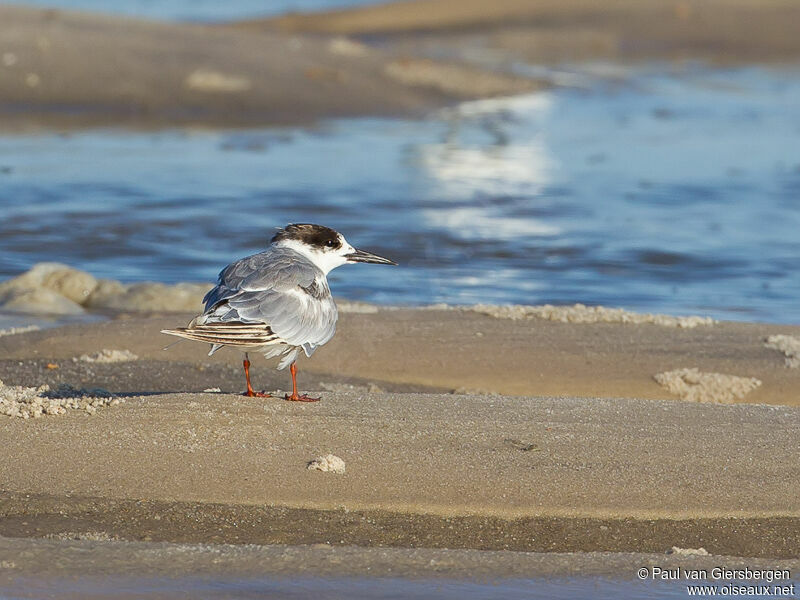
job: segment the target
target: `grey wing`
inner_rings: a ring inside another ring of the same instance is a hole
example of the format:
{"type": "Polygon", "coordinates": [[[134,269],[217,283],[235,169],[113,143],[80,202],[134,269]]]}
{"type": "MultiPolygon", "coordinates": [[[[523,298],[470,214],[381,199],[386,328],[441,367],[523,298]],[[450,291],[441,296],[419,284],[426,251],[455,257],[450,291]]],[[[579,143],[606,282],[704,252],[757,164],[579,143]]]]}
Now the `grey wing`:
{"type": "Polygon", "coordinates": [[[277,258],[273,248],[267,251],[249,256],[234,262],[229,265],[219,273],[216,286],[207,293],[202,301],[205,305],[205,312],[209,311],[224,300],[237,294],[243,281],[255,275],[267,268],[277,258]]]}
{"type": "Polygon", "coordinates": [[[206,295],[206,322],[226,322],[267,323],[270,329],[289,345],[302,346],[307,355],[312,354],[316,347],[329,341],[334,334],[338,314],[323,273],[313,264],[291,249],[272,248],[266,252],[243,259],[229,266],[221,273],[218,285],[206,295]]]}

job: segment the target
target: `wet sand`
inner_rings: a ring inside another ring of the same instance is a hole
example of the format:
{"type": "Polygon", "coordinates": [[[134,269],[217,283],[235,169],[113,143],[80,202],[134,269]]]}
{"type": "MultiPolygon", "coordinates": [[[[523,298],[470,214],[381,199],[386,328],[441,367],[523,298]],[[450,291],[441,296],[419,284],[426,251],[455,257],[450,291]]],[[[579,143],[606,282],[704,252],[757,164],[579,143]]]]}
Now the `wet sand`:
{"type": "MultiPolygon", "coordinates": [[[[0,376],[7,385],[64,381],[132,394],[120,405],[103,408],[90,416],[79,411],[27,420],[2,417],[0,431],[9,459],[0,465],[0,536],[30,536],[95,532],[112,538],[195,543],[314,544],[556,551],[664,552],[671,547],[704,547],[714,555],[793,558],[800,544],[797,426],[797,369],[786,368],[781,353],[763,347],[762,337],[777,330],[797,334],[796,328],[730,323],[684,330],[647,325],[553,323],[541,320],[514,321],[454,310],[382,310],[374,314],[343,314],[336,339],[300,366],[301,387],[324,395],[317,405],[199,391],[214,383],[227,392],[240,391],[239,355],[226,351],[208,359],[201,345],[182,343],[165,352],[158,329],[182,320],[175,316],[125,319],[0,337],[0,376]],[[793,405],[716,405],[670,400],[648,373],[690,363],[727,372],[757,374],[765,383],[744,399],[793,405]],[[128,349],[141,359],[113,364],[74,362],[71,358],[103,348],[128,349]],[[344,459],[348,470],[342,475],[306,470],[308,461],[330,452],[344,459]],[[456,384],[487,388],[505,385],[506,396],[445,393],[456,384]],[[423,384],[436,393],[400,393],[423,384]]],[[[255,357],[254,376],[256,387],[286,387],[286,376],[255,357]]]]}
{"type": "Polygon", "coordinates": [[[556,84],[520,73],[519,64],[555,64],[566,61],[708,60],[718,62],[793,62],[800,54],[800,42],[794,26],[800,16],[800,6],[786,0],[695,0],[643,2],[617,0],[598,6],[581,0],[557,2],[425,0],[396,3],[345,11],[216,25],[166,23],[104,15],[0,5],[0,127],[8,130],[106,125],[152,128],[179,125],[236,127],[310,123],[320,118],[367,115],[413,115],[465,99],[521,93],[556,84]]]}
{"type": "Polygon", "coordinates": [[[113,576],[182,577],[196,575],[207,577],[349,577],[408,578],[413,580],[452,578],[463,580],[495,582],[500,578],[587,577],[604,576],[632,580],[638,568],[655,566],[663,568],[711,568],[723,566],[730,568],[790,569],[793,574],[800,568],[800,560],[790,560],[624,553],[531,553],[492,551],[391,548],[368,548],[322,544],[302,546],[274,546],[207,544],[194,545],[147,542],[118,542],[93,539],[48,539],[28,540],[0,537],[0,561],[14,566],[0,570],[0,585],[12,584],[17,578],[35,576],[39,581],[78,574],[85,579],[113,576]]]}

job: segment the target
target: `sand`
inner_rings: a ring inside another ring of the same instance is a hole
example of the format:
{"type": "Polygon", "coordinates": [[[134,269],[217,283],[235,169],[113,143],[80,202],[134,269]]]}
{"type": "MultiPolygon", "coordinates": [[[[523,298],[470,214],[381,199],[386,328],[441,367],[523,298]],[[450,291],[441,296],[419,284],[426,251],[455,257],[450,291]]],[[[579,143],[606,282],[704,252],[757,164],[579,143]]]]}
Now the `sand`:
{"type": "Polygon", "coordinates": [[[607,60],[619,62],[708,60],[724,62],[795,61],[800,54],[800,41],[794,26],[800,16],[800,6],[789,0],[660,0],[644,3],[633,0],[615,0],[601,5],[581,0],[535,2],[504,0],[489,3],[478,0],[413,0],[347,11],[215,25],[166,23],[106,15],[3,5],[0,12],[0,129],[20,130],[108,125],[152,128],[177,125],[229,127],[311,123],[322,118],[370,115],[415,115],[468,98],[515,94],[559,84],[519,73],[518,65],[607,60]]]}
{"type": "MultiPolygon", "coordinates": [[[[306,124],[320,118],[371,115],[412,114],[468,96],[479,97],[490,80],[492,94],[503,94],[540,88],[536,81],[472,70],[472,77],[464,80],[465,69],[445,65],[435,86],[413,77],[414,65],[402,70],[402,76],[387,68],[395,58],[376,48],[357,53],[341,51],[342,44],[324,38],[273,32],[252,33],[235,28],[159,22],[95,14],[0,5],[0,53],[5,59],[0,65],[0,126],[9,130],[113,124],[149,128],[175,125],[238,126],[306,124]],[[464,86],[473,83],[473,92],[464,86]]],[[[435,62],[428,62],[421,71],[439,73],[435,62]]]]}
{"type": "Polygon", "coordinates": [[[710,373],[702,372],[695,368],[684,368],[657,374],[653,377],[657,382],[674,395],[678,396],[683,400],[699,402],[732,403],[738,399],[742,399],[751,392],[762,385],[761,381],[753,377],[740,377],[722,373],[710,373]]]}
{"type": "MultiPolygon", "coordinates": [[[[113,320],[37,331],[4,330],[0,339],[0,377],[17,409],[34,406],[29,419],[0,415],[0,435],[6,460],[1,461],[0,582],[21,575],[168,570],[238,572],[306,573],[322,564],[348,565],[321,573],[501,574],[630,573],[631,565],[721,560],[719,555],[784,559],[795,570],[800,538],[797,428],[800,423],[800,369],[792,368],[800,327],[636,317],[612,311],[538,307],[414,310],[355,305],[341,316],[337,337],[300,366],[301,389],[322,392],[322,403],[307,405],[242,397],[241,355],[226,350],[209,359],[203,346],[184,342],[166,351],[159,329],[183,324],[193,315],[124,315],[119,311],[193,309],[202,284],[124,286],[51,265],[0,289],[4,308],[78,315],[107,310],[113,320]],[[654,377],[669,372],[721,374],[761,384],[716,404],[663,388],[654,377]],[[338,472],[307,468],[330,454],[347,465],[338,472]],[[671,549],[706,549],[712,556],[664,556],[671,549]],[[76,391],[56,394],[44,407],[47,389],[76,391]],[[83,392],[100,388],[109,391],[92,399],[83,392]]],[[[141,127],[307,124],[321,118],[368,115],[417,115],[461,100],[529,91],[553,84],[510,73],[511,64],[590,60],[795,61],[800,54],[799,6],[786,0],[703,0],[591,3],[579,1],[432,0],[218,26],[170,23],[0,5],[0,127],[12,130],[111,124],[141,127]]],[[[254,356],[254,385],[273,391],[289,386],[287,376],[254,356]]]]}
{"type": "Polygon", "coordinates": [[[783,353],[785,357],[785,363],[788,368],[800,368],[800,337],[778,334],[767,338],[765,346],[783,353]]]}
{"type": "Polygon", "coordinates": [[[178,544],[147,542],[119,542],[100,539],[96,536],[79,539],[20,539],[0,537],[0,566],[0,585],[13,584],[18,577],[34,576],[40,581],[67,576],[98,577],[118,576],[181,577],[191,575],[240,577],[289,576],[334,577],[362,576],[441,580],[445,578],[476,581],[495,581],[500,578],[589,577],[605,576],[631,580],[639,568],[657,566],[663,568],[735,568],[788,569],[793,573],[800,571],[800,560],[786,560],[655,554],[563,553],[530,553],[495,551],[386,548],[369,548],[323,544],[300,546],[272,545],[178,544]]]}
{"type": "Polygon", "coordinates": [[[473,311],[490,316],[515,320],[537,318],[566,323],[615,323],[638,324],[653,324],[665,327],[673,327],[690,329],[697,327],[715,325],[715,320],[709,317],[695,316],[676,316],[646,313],[638,313],[622,309],[599,306],[587,306],[579,303],[574,305],[559,306],[549,305],[491,305],[479,304],[469,307],[473,311]]]}
{"type": "Polygon", "coordinates": [[[729,62],[779,60],[792,61],[799,55],[800,41],[793,26],[800,14],[800,7],[791,0],[656,0],[643,3],[637,0],[610,0],[600,3],[583,0],[501,0],[490,2],[479,0],[409,0],[319,14],[291,14],[271,19],[253,20],[240,24],[248,30],[278,30],[299,33],[309,32],[383,38],[394,42],[397,50],[420,53],[449,51],[446,55],[465,55],[478,48],[513,59],[521,59],[535,64],[587,60],[679,60],[694,59],[729,62]]]}
{"type": "Polygon", "coordinates": [[[793,471],[799,458],[795,435],[800,419],[798,409],[756,406],[718,406],[672,402],[562,398],[494,398],[421,394],[328,393],[321,404],[305,405],[227,395],[178,393],[134,399],[88,416],[74,413],[32,421],[0,420],[0,436],[11,459],[0,465],[0,485],[6,491],[0,510],[0,535],[29,537],[70,532],[103,532],[111,538],[189,543],[334,544],[377,546],[466,548],[525,551],[612,551],[665,552],[674,546],[733,556],[794,557],[800,544],[800,488],[793,471]],[[309,460],[330,451],[348,463],[343,475],[307,470],[309,460]]]}
{"type": "Polygon", "coordinates": [[[46,384],[37,387],[15,386],[6,385],[0,380],[0,415],[8,417],[17,417],[22,419],[39,418],[49,415],[59,415],[64,414],[69,410],[77,410],[84,411],[88,414],[93,414],[100,408],[117,405],[123,399],[115,397],[105,390],[99,388],[91,389],[78,389],[68,384],[61,384],[52,389],[46,384]]]}
{"type": "Polygon", "coordinates": [[[138,359],[138,356],[128,350],[108,349],[103,349],[98,352],[90,354],[82,354],[77,360],[90,363],[115,363],[132,361],[138,359]]]}
{"type": "MultiPolygon", "coordinates": [[[[517,320],[491,317],[468,309],[381,309],[373,306],[371,311],[342,312],[336,336],[310,359],[299,362],[301,388],[321,390],[321,383],[369,385],[388,391],[479,391],[484,394],[679,399],[653,379],[659,373],[695,368],[699,371],[760,380],[763,384],[733,402],[739,402],[800,406],[800,370],[786,368],[784,355],[763,344],[771,335],[800,335],[800,327],[726,322],[692,328],[666,327],[652,323],[566,323],[536,318],[517,320]]],[[[33,386],[63,383],[129,393],[203,390],[218,387],[227,392],[242,392],[241,354],[226,348],[210,358],[204,345],[184,341],[166,350],[162,349],[174,340],[152,333],[189,322],[192,314],[139,317],[128,314],[104,323],[77,325],[0,337],[0,378],[10,384],[33,386]],[[73,358],[98,352],[104,348],[126,349],[140,360],[108,365],[73,362],[73,358]],[[57,369],[46,369],[47,363],[59,365],[57,369]]],[[[272,365],[255,355],[252,368],[254,386],[273,390],[290,386],[288,374],[275,372],[272,365]]]]}
{"type": "MultiPolygon", "coordinates": [[[[689,329],[630,323],[563,323],[539,319],[511,320],[460,310],[395,310],[343,314],[335,340],[300,365],[300,388],[323,395],[321,403],[303,404],[234,395],[243,388],[239,354],[223,350],[210,359],[201,344],[181,343],[166,352],[156,330],[182,322],[178,315],[126,318],[0,337],[0,375],[8,384],[102,386],[126,401],[89,415],[78,410],[33,420],[0,418],[0,436],[10,460],[0,463],[0,536],[31,536],[102,533],[111,539],[203,543],[310,544],[560,551],[665,552],[671,548],[703,548],[716,555],[794,557],[800,544],[800,480],[793,475],[798,463],[798,370],[785,368],[783,356],[763,344],[774,332],[797,333],[796,328],[753,324],[721,323],[689,329]],[[733,404],[704,404],[673,399],[652,377],[676,364],[701,365],[703,370],[756,376],[765,383],[733,404]],[[118,363],[89,363],[72,358],[104,348],[126,348],[140,359],[118,363]],[[332,453],[347,464],[343,474],[308,470],[309,462],[332,453]],[[452,388],[465,387],[498,389],[503,395],[452,394],[452,388]]],[[[255,387],[287,388],[287,376],[252,356],[255,387]]]]}

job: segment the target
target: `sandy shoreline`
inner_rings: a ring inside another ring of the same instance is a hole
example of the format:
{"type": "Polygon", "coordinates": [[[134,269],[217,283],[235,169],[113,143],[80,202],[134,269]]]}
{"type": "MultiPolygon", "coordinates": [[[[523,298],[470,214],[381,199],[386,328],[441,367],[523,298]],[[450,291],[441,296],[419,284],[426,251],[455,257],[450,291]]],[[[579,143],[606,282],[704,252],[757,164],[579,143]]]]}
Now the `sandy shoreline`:
{"type": "MultiPolygon", "coordinates": [[[[671,547],[709,546],[715,554],[791,557],[800,543],[800,490],[792,474],[799,458],[795,432],[800,421],[800,370],[767,340],[777,334],[800,339],[800,327],[644,316],[620,311],[554,307],[392,308],[344,303],[336,338],[300,365],[300,387],[323,396],[321,404],[305,405],[242,397],[241,354],[226,349],[209,358],[203,345],[183,342],[164,350],[172,340],[157,332],[189,320],[190,314],[109,313],[110,320],[0,335],[0,378],[5,386],[101,388],[124,401],[33,419],[0,416],[0,436],[13,459],[0,466],[0,488],[4,490],[0,535],[35,536],[63,533],[76,525],[123,539],[274,544],[321,543],[335,538],[341,544],[555,551],[662,552],[671,547]],[[684,400],[656,382],[656,374],[682,368],[758,381],[758,386],[725,405],[684,400]],[[344,476],[305,470],[308,461],[332,452],[348,464],[344,476]],[[622,322],[562,322],[548,319],[617,320],[622,322]]],[[[253,384],[270,392],[288,388],[288,376],[253,355],[253,384]]],[[[95,284],[71,272],[45,283],[80,301],[95,284]]],[[[118,295],[87,295],[111,303],[136,299],[127,290],[104,283],[118,295]]],[[[177,285],[178,298],[190,303],[193,295],[177,285]]]]}
{"type": "Polygon", "coordinates": [[[306,124],[324,118],[377,115],[419,115],[429,108],[450,104],[462,98],[517,93],[541,88],[539,81],[464,67],[399,64],[391,54],[335,37],[301,36],[279,32],[253,33],[230,27],[158,22],[100,14],[0,5],[0,126],[9,130],[112,125],[151,128],[174,126],[243,127],[306,124]],[[423,73],[423,81],[417,81],[416,74],[423,73]]]}
{"type": "Polygon", "coordinates": [[[122,542],[91,540],[24,539],[0,537],[0,561],[14,566],[0,571],[0,585],[6,585],[21,577],[53,578],[79,574],[82,578],[116,576],[183,577],[193,575],[239,577],[291,576],[332,577],[400,577],[414,580],[449,578],[476,581],[495,581],[501,578],[610,577],[631,580],[638,569],[643,567],[712,569],[716,567],[762,569],[788,569],[794,574],[800,567],[800,560],[789,560],[631,553],[531,553],[495,551],[387,548],[368,548],[322,544],[302,546],[214,545],[195,545],[148,542],[122,542]]]}
{"type": "Polygon", "coordinates": [[[496,549],[523,551],[665,552],[671,547],[704,547],[714,555],[795,558],[800,537],[797,479],[791,475],[798,458],[794,438],[800,416],[796,409],[740,406],[729,407],[596,399],[516,399],[397,394],[338,393],[313,407],[220,394],[174,394],[133,399],[89,417],[76,413],[33,420],[3,419],[0,428],[9,456],[18,457],[0,467],[0,535],[22,537],[97,532],[112,539],[204,543],[309,544],[496,549]],[[348,462],[347,474],[337,475],[306,470],[309,459],[331,451],[348,462]]]}
{"type": "MultiPolygon", "coordinates": [[[[242,397],[241,354],[225,349],[210,359],[201,344],[173,342],[158,330],[185,324],[193,315],[165,311],[195,307],[208,285],[184,284],[154,293],[153,287],[44,273],[42,281],[2,283],[0,302],[9,310],[35,308],[106,321],[0,334],[0,410],[16,386],[105,390],[115,401],[67,406],[60,414],[8,416],[0,411],[0,435],[6,460],[0,462],[0,588],[18,577],[124,574],[349,575],[439,577],[607,575],[633,577],[634,567],[719,564],[800,568],[800,446],[800,369],[789,347],[800,340],[800,326],[725,322],[682,327],[653,323],[559,322],[523,309],[433,307],[422,309],[352,306],[341,314],[336,338],[300,365],[300,387],[324,398],[314,406],[242,397]],[[309,471],[308,462],[331,452],[345,461],[346,473],[309,471]],[[708,549],[712,557],[664,556],[672,546],[708,549]]],[[[432,0],[219,25],[163,23],[65,11],[0,5],[0,129],[11,131],[110,125],[136,127],[257,127],[370,115],[416,115],[466,99],[530,92],[556,84],[519,74],[518,65],[588,61],[637,62],[794,63],[800,55],[800,6],[787,0],[611,0],[600,10],[585,1],[432,0]]],[[[287,389],[289,378],[259,357],[253,357],[253,385],[271,391],[287,389]]]]}
{"type": "MultiPolygon", "coordinates": [[[[800,406],[800,369],[787,367],[785,355],[765,343],[772,334],[800,338],[799,326],[726,322],[686,329],[649,324],[597,323],[564,323],[535,318],[517,320],[497,318],[466,309],[373,309],[377,312],[343,312],[335,338],[310,359],[300,362],[301,384],[324,392],[326,384],[374,385],[389,392],[430,391],[529,396],[617,397],[649,400],[678,398],[655,381],[656,374],[683,369],[757,379],[761,385],[732,402],[800,406]]],[[[172,340],[155,332],[187,322],[193,314],[176,314],[147,317],[128,314],[113,320],[0,337],[0,377],[6,384],[33,386],[64,383],[128,393],[156,393],[203,390],[214,386],[233,393],[242,391],[241,355],[225,349],[209,359],[204,345],[183,342],[163,351],[172,340]],[[88,365],[71,359],[105,349],[129,350],[140,360],[114,365],[88,365]],[[46,369],[47,362],[58,364],[58,369],[46,369]]],[[[256,357],[253,366],[254,384],[267,389],[286,389],[289,376],[275,371],[272,364],[256,357]]]]}
{"type": "MultiPolygon", "coordinates": [[[[323,401],[313,406],[200,391],[213,385],[231,393],[242,388],[239,355],[221,352],[210,360],[202,346],[185,343],[164,352],[159,328],[182,321],[178,315],[126,318],[0,337],[0,377],[8,386],[67,382],[127,394],[122,404],[102,408],[90,416],[80,411],[34,419],[0,417],[0,436],[11,459],[0,466],[0,535],[31,537],[69,532],[99,532],[122,539],[200,543],[335,544],[557,551],[666,552],[671,546],[704,547],[714,554],[790,558],[800,546],[797,427],[797,369],[786,368],[780,353],[764,347],[762,336],[787,327],[728,323],[685,330],[649,325],[559,323],[538,319],[515,321],[462,311],[405,309],[343,314],[336,339],[301,366],[301,387],[322,392],[323,401]],[[675,400],[654,382],[650,370],[688,363],[735,373],[757,373],[766,382],[744,400],[794,405],[708,404],[675,400]],[[139,360],[108,364],[71,359],[109,347],[135,352],[139,360]],[[329,452],[341,457],[348,466],[344,475],[307,471],[307,461],[329,452]],[[447,393],[458,383],[477,387],[533,390],[515,397],[447,393]],[[483,333],[465,344],[463,331],[483,333]]],[[[269,389],[286,388],[286,377],[258,358],[254,362],[255,385],[269,389]]]]}
{"type": "Polygon", "coordinates": [[[587,61],[705,61],[729,63],[794,62],[800,54],[800,42],[793,26],[800,17],[800,6],[784,0],[697,0],[642,2],[615,0],[598,12],[596,5],[578,0],[555,2],[427,0],[395,3],[344,11],[215,25],[168,23],[96,14],[0,5],[0,127],[19,130],[111,125],[150,128],[170,126],[230,127],[305,124],[324,118],[371,115],[415,115],[465,99],[525,93],[557,83],[520,73],[519,64],[549,65],[587,61]]]}
{"type": "Polygon", "coordinates": [[[791,24],[798,14],[798,5],[786,0],[695,0],[639,2],[635,0],[612,0],[600,4],[578,0],[554,0],[534,2],[523,0],[501,0],[489,3],[478,0],[410,0],[317,14],[292,14],[269,19],[247,21],[239,24],[243,29],[348,35],[390,40],[397,50],[432,56],[444,54],[466,58],[469,49],[482,48],[508,60],[521,60],[536,64],[606,60],[618,62],[650,60],[667,61],[699,60],[726,63],[795,61],[800,47],[791,24]]]}

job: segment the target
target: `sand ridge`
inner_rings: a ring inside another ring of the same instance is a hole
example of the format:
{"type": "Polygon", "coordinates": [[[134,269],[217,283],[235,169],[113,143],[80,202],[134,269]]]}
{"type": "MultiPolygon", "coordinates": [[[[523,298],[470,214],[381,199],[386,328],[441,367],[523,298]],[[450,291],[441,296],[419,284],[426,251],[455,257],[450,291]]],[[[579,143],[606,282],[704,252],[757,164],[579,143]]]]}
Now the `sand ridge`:
{"type": "Polygon", "coordinates": [[[152,128],[191,125],[236,127],[310,123],[323,118],[382,115],[416,115],[469,98],[506,95],[559,85],[558,78],[521,77],[518,65],[607,60],[620,62],[705,60],[714,62],[793,61],[800,55],[800,46],[794,25],[800,15],[798,4],[785,0],[656,0],[644,3],[633,0],[614,0],[600,4],[576,0],[546,1],[413,0],[310,15],[292,15],[215,25],[167,22],[45,8],[0,5],[0,44],[3,48],[0,87],[6,106],[0,105],[0,126],[17,130],[46,126],[79,127],[113,124],[152,128]]]}

